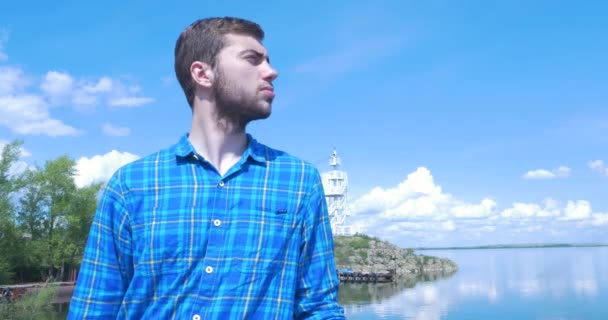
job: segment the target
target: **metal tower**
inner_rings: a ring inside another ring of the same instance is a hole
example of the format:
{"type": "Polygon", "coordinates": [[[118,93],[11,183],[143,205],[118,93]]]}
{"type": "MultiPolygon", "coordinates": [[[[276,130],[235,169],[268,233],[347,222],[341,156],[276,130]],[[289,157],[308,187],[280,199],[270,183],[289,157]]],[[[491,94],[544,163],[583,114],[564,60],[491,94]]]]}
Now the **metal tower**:
{"type": "Polygon", "coordinates": [[[348,180],[347,173],[337,169],[341,165],[341,161],[337,154],[335,148],[329,160],[329,164],[333,170],[322,173],[322,180],[330,218],[331,222],[332,233],[335,235],[351,235],[355,233],[352,227],[344,224],[345,219],[350,213],[347,202],[348,180]]]}

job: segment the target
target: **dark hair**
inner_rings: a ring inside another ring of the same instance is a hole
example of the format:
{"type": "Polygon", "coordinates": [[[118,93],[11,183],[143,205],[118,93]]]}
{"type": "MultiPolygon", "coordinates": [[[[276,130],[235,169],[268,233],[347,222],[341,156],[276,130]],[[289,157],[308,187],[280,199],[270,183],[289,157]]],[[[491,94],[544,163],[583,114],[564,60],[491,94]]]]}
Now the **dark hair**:
{"type": "Polygon", "coordinates": [[[200,61],[208,64],[212,67],[215,67],[218,54],[225,45],[225,34],[239,34],[252,36],[261,42],[264,37],[264,32],[258,24],[244,19],[231,17],[224,17],[222,18],[209,18],[197,20],[184,30],[180,35],[176,43],[175,50],[175,70],[177,78],[186,96],[188,102],[191,108],[193,107],[194,95],[194,89],[195,87],[190,74],[190,66],[195,61],[200,61]]]}

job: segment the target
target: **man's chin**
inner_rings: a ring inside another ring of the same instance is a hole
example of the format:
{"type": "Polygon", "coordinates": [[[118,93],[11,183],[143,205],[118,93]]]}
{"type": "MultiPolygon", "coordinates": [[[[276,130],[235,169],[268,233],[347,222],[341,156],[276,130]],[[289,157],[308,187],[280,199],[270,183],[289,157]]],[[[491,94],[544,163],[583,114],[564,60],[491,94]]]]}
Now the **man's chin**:
{"type": "Polygon", "coordinates": [[[261,112],[256,115],[252,120],[261,120],[269,118],[271,114],[271,110],[269,108],[267,112],[261,112]]]}
{"type": "Polygon", "coordinates": [[[272,111],[272,102],[266,102],[266,103],[258,108],[258,114],[256,114],[260,117],[257,119],[265,119],[269,117],[271,115],[272,111]]]}
{"type": "Polygon", "coordinates": [[[270,108],[262,110],[257,110],[260,111],[253,114],[254,113],[251,113],[247,116],[242,118],[244,121],[240,122],[245,126],[251,122],[258,120],[263,120],[269,118],[271,114],[271,108],[270,108]]]}

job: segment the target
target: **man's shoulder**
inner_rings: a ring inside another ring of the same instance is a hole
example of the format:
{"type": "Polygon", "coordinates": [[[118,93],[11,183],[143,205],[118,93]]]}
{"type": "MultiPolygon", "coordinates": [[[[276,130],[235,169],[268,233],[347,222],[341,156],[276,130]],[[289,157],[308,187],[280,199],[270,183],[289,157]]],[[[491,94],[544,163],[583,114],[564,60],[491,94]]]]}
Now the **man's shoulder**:
{"type": "Polygon", "coordinates": [[[175,146],[170,146],[147,155],[123,165],[115,171],[110,181],[110,182],[125,183],[133,182],[135,180],[144,179],[144,176],[154,173],[156,169],[162,167],[170,165],[175,162],[176,157],[175,146]]]}
{"type": "Polygon", "coordinates": [[[319,173],[316,167],[309,162],[302,159],[287,152],[264,145],[265,144],[258,143],[259,147],[264,150],[266,159],[271,165],[275,165],[279,167],[302,168],[300,169],[313,174],[319,173]]]}
{"type": "Polygon", "coordinates": [[[173,151],[173,146],[156,151],[145,156],[126,164],[119,169],[119,171],[127,172],[140,170],[146,168],[146,167],[162,165],[164,163],[170,163],[175,161],[175,154],[173,151]]]}

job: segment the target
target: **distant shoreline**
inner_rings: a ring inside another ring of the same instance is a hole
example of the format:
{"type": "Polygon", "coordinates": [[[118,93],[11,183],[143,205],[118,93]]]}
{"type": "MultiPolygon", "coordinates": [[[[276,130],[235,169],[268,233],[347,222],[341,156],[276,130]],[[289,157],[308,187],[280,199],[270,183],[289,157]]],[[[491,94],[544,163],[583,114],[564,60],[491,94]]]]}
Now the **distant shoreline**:
{"type": "Polygon", "coordinates": [[[413,248],[413,250],[463,250],[486,249],[523,249],[546,248],[556,248],[579,247],[608,247],[608,243],[583,243],[579,244],[514,244],[496,245],[474,246],[452,247],[427,247],[413,248]]]}

